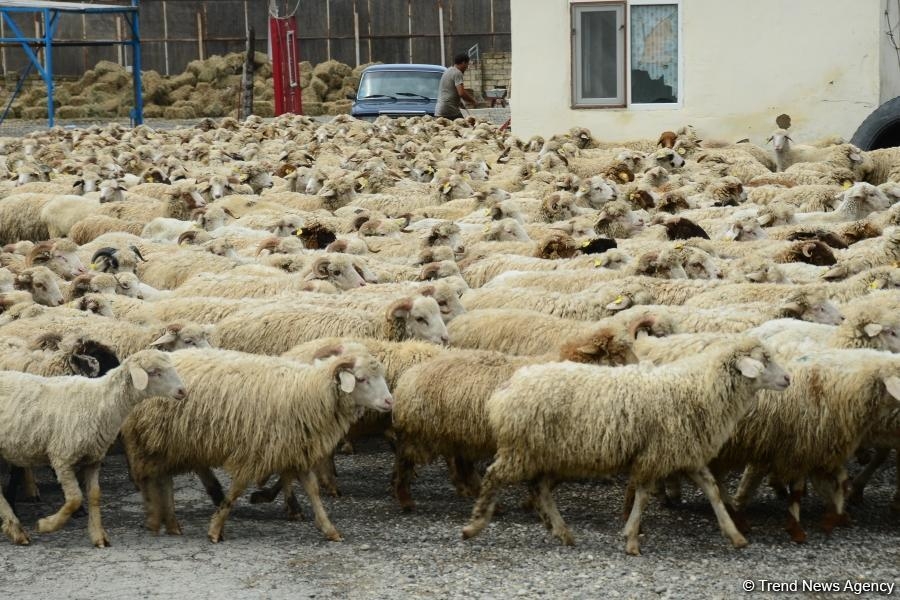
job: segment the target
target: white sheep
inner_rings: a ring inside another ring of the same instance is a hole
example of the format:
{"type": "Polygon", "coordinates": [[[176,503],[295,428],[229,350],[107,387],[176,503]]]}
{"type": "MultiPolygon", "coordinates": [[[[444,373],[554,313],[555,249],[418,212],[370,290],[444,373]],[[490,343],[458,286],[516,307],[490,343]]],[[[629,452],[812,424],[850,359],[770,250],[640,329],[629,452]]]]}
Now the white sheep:
{"type": "Polygon", "coordinates": [[[521,369],[485,403],[491,430],[497,441],[497,454],[482,482],[481,492],[463,536],[468,539],[483,530],[493,514],[496,493],[500,485],[537,478],[539,505],[555,536],[570,545],[574,539],[556,508],[551,493],[553,480],[602,475],[626,471],[636,486],[635,503],[625,527],[627,553],[639,554],[640,516],[648,498],[649,485],[677,471],[687,472],[709,498],[722,531],[737,548],[747,544],[729,517],[707,465],[730,436],[739,419],[752,407],[757,389],[785,390],[790,378],[757,341],[745,339],[658,369],[641,366],[599,367],[566,363],[532,366],[521,369]]]}
{"type": "MultiPolygon", "coordinates": [[[[63,488],[65,503],[58,512],[39,521],[38,530],[42,533],[54,532],[64,526],[73,512],[81,506],[83,497],[75,472],[76,467],[83,466],[89,516],[88,529],[92,543],[98,547],[109,546],[108,536],[101,523],[99,477],[100,462],[113,442],[128,413],[145,398],[159,396],[183,400],[186,394],[184,386],[167,355],[155,350],[147,350],[135,354],[101,378],[67,377],[45,377],[8,371],[0,373],[0,456],[10,464],[22,467],[52,466],[63,488]]],[[[3,531],[15,544],[28,544],[30,540],[4,498],[0,494],[0,516],[3,520],[3,531]]]]}

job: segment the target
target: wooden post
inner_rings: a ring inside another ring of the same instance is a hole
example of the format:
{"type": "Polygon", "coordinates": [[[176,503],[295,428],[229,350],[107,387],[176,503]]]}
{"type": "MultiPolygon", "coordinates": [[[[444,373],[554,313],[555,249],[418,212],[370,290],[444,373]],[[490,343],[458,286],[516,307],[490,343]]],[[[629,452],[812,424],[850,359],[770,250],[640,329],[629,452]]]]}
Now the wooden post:
{"type": "MultiPolygon", "coordinates": [[[[122,24],[122,20],[120,16],[116,16],[116,40],[120,43],[123,39],[122,24]]],[[[124,48],[122,44],[117,44],[117,61],[120,66],[124,66],[124,48]]]]}
{"type": "Polygon", "coordinates": [[[196,14],[197,25],[198,47],[199,60],[204,60],[205,58],[204,54],[203,33],[202,18],[199,9],[196,14]]]}
{"type": "MultiPolygon", "coordinates": [[[[0,48],[0,68],[1,66],[4,77],[7,73],[7,61],[6,46],[0,48]]],[[[5,28],[5,23],[3,19],[0,19],[0,37],[6,37],[5,28]]]]}
{"type": "Polygon", "coordinates": [[[409,63],[413,63],[413,48],[412,25],[412,0],[407,0],[408,33],[408,47],[409,63]]]}
{"type": "Polygon", "coordinates": [[[356,5],[354,1],[354,31],[355,53],[355,66],[359,66],[361,62],[360,57],[360,48],[359,25],[359,17],[356,5]]]}
{"type": "Polygon", "coordinates": [[[440,37],[441,66],[447,66],[446,59],[445,49],[444,32],[443,5],[443,0],[438,0],[439,31],[440,37]]]}
{"type": "Polygon", "coordinates": [[[254,28],[250,27],[247,31],[246,54],[245,60],[243,68],[242,85],[241,118],[245,119],[253,114],[254,66],[255,35],[254,28]]]}
{"type": "Polygon", "coordinates": [[[368,11],[367,15],[368,21],[367,25],[368,27],[368,61],[369,63],[373,62],[373,58],[372,35],[373,34],[372,27],[372,0],[367,0],[367,7],[368,11]]]}
{"type": "Polygon", "coordinates": [[[168,40],[169,42],[167,12],[167,2],[163,0],[162,4],[163,22],[163,41],[164,63],[164,74],[169,77],[170,74],[169,51],[168,40]]]}
{"type": "Polygon", "coordinates": [[[329,61],[332,59],[331,38],[331,31],[330,8],[330,0],[326,0],[325,4],[326,16],[326,56],[329,61]]]}

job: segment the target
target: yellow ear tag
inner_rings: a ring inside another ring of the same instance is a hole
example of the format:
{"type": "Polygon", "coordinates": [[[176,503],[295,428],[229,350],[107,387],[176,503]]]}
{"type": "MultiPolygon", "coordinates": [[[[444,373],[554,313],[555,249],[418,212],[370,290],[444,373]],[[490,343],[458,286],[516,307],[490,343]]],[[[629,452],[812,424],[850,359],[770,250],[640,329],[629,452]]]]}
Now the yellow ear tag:
{"type": "Polygon", "coordinates": [[[596,259],[593,261],[594,267],[599,268],[603,266],[602,260],[600,259],[596,259]]]}
{"type": "Polygon", "coordinates": [[[618,175],[619,179],[623,181],[628,181],[628,174],[625,172],[619,172],[618,175]]]}
{"type": "Polygon", "coordinates": [[[56,174],[51,172],[49,175],[50,180],[51,179],[55,179],[56,178],[56,174]]]}
{"type": "Polygon", "coordinates": [[[582,247],[587,247],[590,245],[591,241],[592,240],[586,240],[582,243],[582,247]]]}
{"type": "Polygon", "coordinates": [[[434,169],[430,166],[425,168],[425,172],[430,174],[433,173],[434,173],[434,169]]]}
{"type": "Polygon", "coordinates": [[[623,303],[625,300],[624,296],[619,296],[614,300],[613,304],[617,304],[616,305],[623,303]]]}
{"type": "Polygon", "coordinates": [[[684,244],[682,243],[678,243],[674,245],[674,249],[679,250],[683,249],[684,248],[684,244]]]}
{"type": "Polygon", "coordinates": [[[362,187],[363,187],[367,186],[368,182],[367,178],[361,177],[357,180],[359,182],[362,187]]]}
{"type": "Polygon", "coordinates": [[[629,199],[632,200],[637,200],[638,198],[638,194],[635,192],[633,192],[629,195],[629,199]]]}
{"type": "Polygon", "coordinates": [[[484,233],[489,233],[490,231],[490,226],[488,225],[486,225],[483,230],[484,233]]]}
{"type": "Polygon", "coordinates": [[[96,270],[97,267],[95,263],[91,263],[89,266],[90,269],[92,270],[96,270]]]}
{"type": "Polygon", "coordinates": [[[145,175],[144,181],[147,182],[152,182],[153,180],[152,176],[148,176],[150,175],[146,176],[145,175]]]}
{"type": "Polygon", "coordinates": [[[451,187],[451,185],[449,184],[445,184],[441,189],[443,193],[447,193],[450,191],[451,187]]]}
{"type": "Polygon", "coordinates": [[[852,187],[852,182],[848,181],[850,180],[845,180],[842,185],[843,189],[848,189],[852,187]]]}
{"type": "Polygon", "coordinates": [[[295,235],[297,236],[301,236],[303,232],[302,228],[298,228],[296,231],[295,235]]]}
{"type": "Polygon", "coordinates": [[[483,213],[485,217],[486,216],[490,216],[490,209],[484,209],[483,213]]]}
{"type": "Polygon", "coordinates": [[[870,288],[868,289],[876,290],[880,288],[879,281],[873,281],[868,287],[870,288]]]}
{"type": "Polygon", "coordinates": [[[679,149],[678,147],[677,153],[682,156],[686,154],[686,152],[685,148],[681,147],[679,149]]]}
{"type": "Polygon", "coordinates": [[[900,268],[900,261],[894,261],[891,266],[894,268],[900,268]]]}
{"type": "Polygon", "coordinates": [[[291,167],[287,167],[286,169],[286,173],[289,174],[293,173],[297,170],[295,168],[291,167]]]}
{"type": "Polygon", "coordinates": [[[241,174],[243,175],[240,175],[239,180],[240,182],[244,182],[248,180],[249,176],[245,174],[241,174]]]}

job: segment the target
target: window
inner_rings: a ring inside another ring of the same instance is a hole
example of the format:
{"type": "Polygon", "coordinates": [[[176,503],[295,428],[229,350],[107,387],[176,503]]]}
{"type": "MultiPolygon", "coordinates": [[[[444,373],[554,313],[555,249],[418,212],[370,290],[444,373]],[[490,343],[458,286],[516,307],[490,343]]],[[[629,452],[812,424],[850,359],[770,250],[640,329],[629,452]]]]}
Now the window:
{"type": "Polygon", "coordinates": [[[573,107],[609,107],[679,105],[681,99],[680,56],[680,2],[669,0],[632,0],[628,2],[578,2],[572,4],[573,59],[572,63],[573,107]]]}

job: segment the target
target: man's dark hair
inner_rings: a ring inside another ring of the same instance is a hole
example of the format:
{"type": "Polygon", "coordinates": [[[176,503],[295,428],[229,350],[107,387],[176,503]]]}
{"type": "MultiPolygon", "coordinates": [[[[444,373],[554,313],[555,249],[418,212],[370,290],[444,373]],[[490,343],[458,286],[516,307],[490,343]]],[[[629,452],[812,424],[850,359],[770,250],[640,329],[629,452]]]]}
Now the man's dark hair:
{"type": "Polygon", "coordinates": [[[455,65],[465,63],[469,63],[470,59],[468,53],[460,53],[455,55],[453,60],[455,65]]]}

